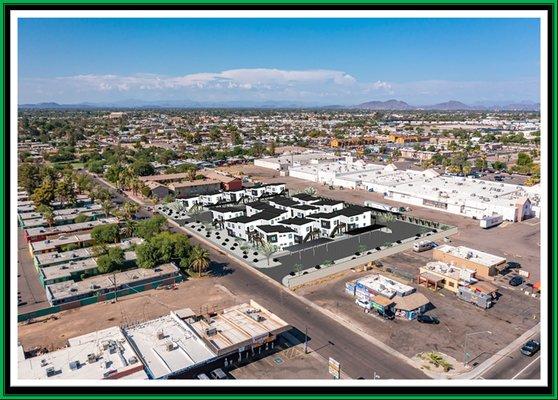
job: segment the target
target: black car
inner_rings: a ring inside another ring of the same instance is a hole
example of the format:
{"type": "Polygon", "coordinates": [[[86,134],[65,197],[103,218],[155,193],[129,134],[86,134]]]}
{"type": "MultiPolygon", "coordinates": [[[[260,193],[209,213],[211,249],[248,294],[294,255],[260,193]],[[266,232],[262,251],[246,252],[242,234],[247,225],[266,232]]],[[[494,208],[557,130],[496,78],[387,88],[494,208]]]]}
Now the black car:
{"type": "Polygon", "coordinates": [[[510,269],[519,269],[521,266],[521,264],[517,262],[513,261],[509,261],[507,264],[507,268],[510,269]]]}
{"type": "Polygon", "coordinates": [[[390,311],[384,310],[386,311],[378,310],[377,311],[378,315],[385,319],[389,320],[393,320],[395,317],[394,313],[390,311]]]}
{"type": "Polygon", "coordinates": [[[417,317],[417,321],[421,323],[430,324],[439,324],[439,321],[437,317],[426,315],[420,315],[417,317]]]}
{"type": "Polygon", "coordinates": [[[527,356],[532,356],[537,353],[540,349],[540,343],[537,341],[533,340],[529,340],[529,341],[525,343],[523,347],[520,349],[521,353],[527,356]]]}
{"type": "Polygon", "coordinates": [[[517,275],[517,276],[512,277],[509,282],[509,285],[514,286],[518,286],[522,284],[523,284],[524,280],[522,276],[517,275]]]}

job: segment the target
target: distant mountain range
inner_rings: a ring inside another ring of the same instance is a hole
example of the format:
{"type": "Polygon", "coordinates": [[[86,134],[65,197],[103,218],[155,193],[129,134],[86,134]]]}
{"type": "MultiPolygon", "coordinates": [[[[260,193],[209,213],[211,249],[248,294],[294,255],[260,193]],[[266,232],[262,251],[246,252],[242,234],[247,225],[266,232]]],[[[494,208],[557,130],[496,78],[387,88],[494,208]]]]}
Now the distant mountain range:
{"type": "Polygon", "coordinates": [[[472,104],[466,104],[462,102],[453,100],[431,105],[411,105],[404,101],[393,99],[385,101],[370,101],[355,105],[321,105],[290,101],[267,101],[263,102],[249,101],[203,102],[199,102],[188,100],[168,100],[148,101],[131,99],[114,102],[102,102],[96,103],[86,102],[74,104],[61,104],[54,102],[50,102],[30,104],[21,104],[18,108],[27,109],[104,109],[127,108],[141,108],[145,109],[162,108],[248,108],[271,109],[302,109],[307,108],[332,109],[356,109],[386,111],[427,110],[450,111],[540,111],[540,103],[528,102],[476,102],[472,104]]]}
{"type": "Polygon", "coordinates": [[[362,103],[351,108],[374,110],[428,110],[451,111],[480,111],[484,110],[519,111],[540,111],[540,103],[524,102],[517,103],[511,102],[487,103],[476,102],[470,105],[457,101],[453,100],[441,103],[430,105],[423,105],[417,106],[411,105],[403,101],[393,99],[385,101],[373,101],[362,103]]]}

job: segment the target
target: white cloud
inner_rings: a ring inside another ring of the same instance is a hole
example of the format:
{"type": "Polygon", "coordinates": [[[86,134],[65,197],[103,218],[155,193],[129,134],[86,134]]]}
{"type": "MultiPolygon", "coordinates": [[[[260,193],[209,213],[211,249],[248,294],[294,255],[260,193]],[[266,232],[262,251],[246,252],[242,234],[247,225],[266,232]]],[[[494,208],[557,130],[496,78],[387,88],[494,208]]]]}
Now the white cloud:
{"type": "Polygon", "coordinates": [[[285,70],[266,68],[229,69],[221,72],[205,72],[176,76],[169,76],[145,73],[129,75],[103,74],[105,75],[85,74],[52,78],[34,78],[22,79],[20,85],[20,103],[47,101],[70,102],[116,100],[126,98],[195,100],[199,101],[256,100],[292,100],[312,102],[331,102],[335,104],[353,104],[363,101],[396,98],[415,104],[427,104],[453,99],[465,101],[474,101],[481,97],[530,99],[537,98],[538,79],[527,79],[510,82],[458,81],[432,80],[405,82],[390,82],[383,80],[361,82],[347,72],[336,70],[321,69],[309,70],[285,70]],[[64,94],[52,98],[52,94],[60,92],[64,94]]]}

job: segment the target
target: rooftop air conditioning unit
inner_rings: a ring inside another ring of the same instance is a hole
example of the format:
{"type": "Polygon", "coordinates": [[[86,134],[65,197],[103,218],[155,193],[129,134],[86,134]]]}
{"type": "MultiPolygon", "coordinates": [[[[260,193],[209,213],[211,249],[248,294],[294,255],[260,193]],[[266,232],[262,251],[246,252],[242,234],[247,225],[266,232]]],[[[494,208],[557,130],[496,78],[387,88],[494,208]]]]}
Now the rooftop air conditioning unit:
{"type": "Polygon", "coordinates": [[[165,336],[163,330],[159,330],[156,334],[157,339],[160,340],[164,339],[165,336]]]}
{"type": "Polygon", "coordinates": [[[97,357],[96,354],[92,353],[88,354],[87,357],[88,363],[95,363],[97,361],[97,357]]]}
{"type": "Polygon", "coordinates": [[[210,327],[205,330],[206,335],[208,336],[212,336],[218,333],[217,328],[213,327],[210,327]]]}
{"type": "Polygon", "coordinates": [[[138,360],[136,356],[133,356],[129,358],[128,361],[129,364],[134,364],[138,362],[138,360]]]}
{"type": "Polygon", "coordinates": [[[171,351],[175,349],[175,344],[172,342],[168,342],[166,345],[166,349],[167,351],[171,351]]]}
{"type": "Polygon", "coordinates": [[[49,377],[50,377],[56,374],[55,368],[53,367],[48,367],[47,369],[46,367],[45,373],[46,371],[46,376],[49,377]]]}

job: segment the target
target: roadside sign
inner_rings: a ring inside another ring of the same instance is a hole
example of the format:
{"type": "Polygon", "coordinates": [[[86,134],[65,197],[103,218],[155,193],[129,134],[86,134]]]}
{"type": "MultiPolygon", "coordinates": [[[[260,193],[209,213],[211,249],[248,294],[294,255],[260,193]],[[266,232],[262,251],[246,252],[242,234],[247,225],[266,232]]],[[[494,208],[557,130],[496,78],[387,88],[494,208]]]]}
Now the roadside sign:
{"type": "Polygon", "coordinates": [[[329,372],[329,374],[333,376],[334,379],[340,379],[340,363],[330,357],[329,360],[328,366],[329,372]]]}

